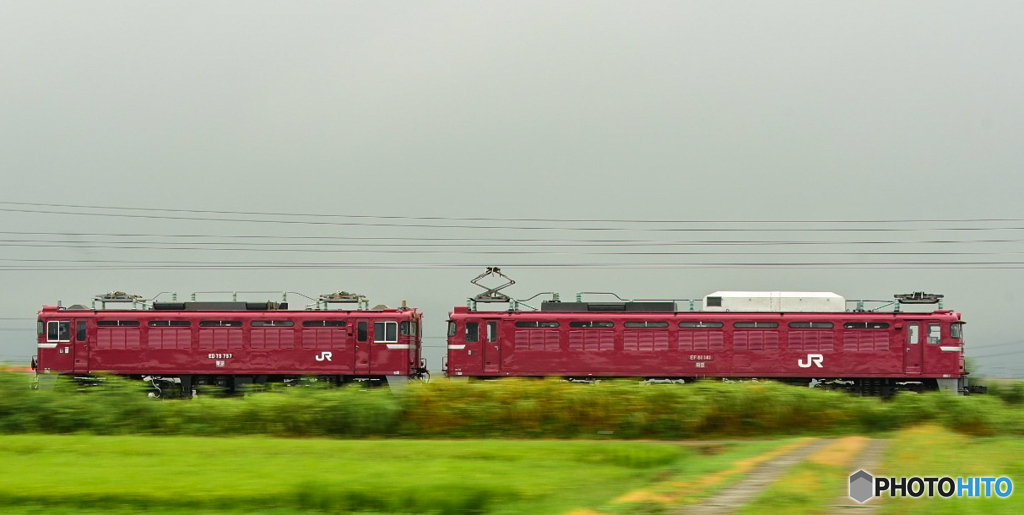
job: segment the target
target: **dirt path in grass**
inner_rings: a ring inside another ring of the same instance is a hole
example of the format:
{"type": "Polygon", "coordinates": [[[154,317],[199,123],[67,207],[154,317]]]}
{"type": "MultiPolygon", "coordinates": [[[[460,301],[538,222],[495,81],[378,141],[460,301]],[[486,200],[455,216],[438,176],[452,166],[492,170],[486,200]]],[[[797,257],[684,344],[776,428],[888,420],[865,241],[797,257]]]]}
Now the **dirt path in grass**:
{"type": "MultiPolygon", "coordinates": [[[[865,449],[855,457],[849,468],[851,473],[860,470],[864,470],[875,475],[879,474],[883,455],[888,442],[883,439],[872,439],[865,449]]],[[[878,512],[878,500],[871,500],[863,504],[858,503],[849,497],[848,490],[848,484],[835,500],[828,513],[840,515],[866,515],[878,512]]]]}
{"type": "Polygon", "coordinates": [[[712,515],[732,513],[756,497],[761,491],[786,472],[792,466],[802,461],[809,455],[833,441],[828,439],[823,439],[815,441],[757,465],[745,478],[699,504],[691,505],[677,511],[675,515],[712,515]]]}

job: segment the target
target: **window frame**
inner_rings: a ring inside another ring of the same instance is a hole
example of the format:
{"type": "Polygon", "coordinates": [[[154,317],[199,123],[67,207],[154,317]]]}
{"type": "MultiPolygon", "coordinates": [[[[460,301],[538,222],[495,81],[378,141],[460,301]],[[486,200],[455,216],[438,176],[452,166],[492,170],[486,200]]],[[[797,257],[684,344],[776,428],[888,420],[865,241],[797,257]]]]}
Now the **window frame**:
{"type": "Polygon", "coordinates": [[[477,321],[467,321],[465,324],[465,331],[464,338],[467,343],[478,343],[480,340],[480,323],[477,321]]]}
{"type": "Polygon", "coordinates": [[[613,329],[615,325],[613,321],[569,321],[569,327],[575,329],[613,329]]]}
{"type": "Polygon", "coordinates": [[[788,323],[788,327],[792,329],[809,330],[834,329],[836,325],[832,322],[822,321],[796,321],[788,323]]]}
{"type": "Polygon", "coordinates": [[[71,342],[71,321],[58,321],[52,320],[46,322],[46,341],[54,343],[67,343],[71,342]],[[61,324],[63,324],[65,338],[61,340],[61,324]],[[50,327],[52,326],[56,329],[51,333],[50,327]]]}
{"type": "Polygon", "coordinates": [[[244,325],[241,320],[199,320],[199,327],[204,328],[240,328],[244,325]]]}
{"type": "Polygon", "coordinates": [[[266,328],[289,327],[294,327],[294,320],[252,320],[249,325],[254,328],[266,328]]]}
{"type": "Polygon", "coordinates": [[[666,321],[626,321],[622,324],[624,328],[635,329],[664,329],[669,327],[669,323],[666,321]]]}
{"type": "Polygon", "coordinates": [[[962,327],[966,324],[963,322],[955,322],[950,325],[950,337],[954,339],[958,339],[962,340],[964,335],[964,328],[962,327]]]}
{"type": "Polygon", "coordinates": [[[333,328],[347,327],[348,323],[346,320],[305,320],[301,323],[303,327],[318,328],[335,327],[333,328]]]}
{"type": "Polygon", "coordinates": [[[733,322],[733,329],[778,329],[780,324],[778,322],[770,321],[737,321],[733,322]]]}
{"type": "Polygon", "coordinates": [[[374,322],[374,334],[373,343],[398,343],[398,322],[391,320],[378,320],[374,322]],[[383,336],[378,329],[379,325],[383,327],[383,336]],[[389,327],[394,328],[389,331],[389,327]]]}
{"type": "Polygon", "coordinates": [[[724,328],[724,323],[720,321],[680,321],[677,327],[684,329],[720,329],[724,328]]]}
{"type": "Polygon", "coordinates": [[[140,320],[97,320],[96,323],[97,327],[140,327],[141,325],[140,320]]]}
{"type": "Polygon", "coordinates": [[[188,320],[149,320],[147,324],[148,327],[163,328],[182,328],[191,327],[192,323],[188,320]]]}
{"type": "Polygon", "coordinates": [[[887,330],[892,326],[887,322],[844,322],[843,328],[849,330],[887,330]]]}

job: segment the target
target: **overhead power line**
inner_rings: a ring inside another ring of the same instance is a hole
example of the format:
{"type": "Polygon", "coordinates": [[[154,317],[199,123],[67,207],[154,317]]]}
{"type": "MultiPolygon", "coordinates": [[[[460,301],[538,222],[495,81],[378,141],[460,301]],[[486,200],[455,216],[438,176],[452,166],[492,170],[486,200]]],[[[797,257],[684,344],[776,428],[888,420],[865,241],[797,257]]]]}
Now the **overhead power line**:
{"type": "MultiPolygon", "coordinates": [[[[13,248],[109,249],[124,250],[166,250],[228,252],[321,253],[350,254],[384,253],[388,254],[397,251],[408,254],[505,255],[644,256],[734,256],[737,251],[662,251],[638,250],[634,251],[582,250],[515,250],[488,248],[484,250],[464,250],[461,245],[447,246],[427,245],[425,250],[419,245],[392,244],[372,246],[368,245],[355,245],[351,248],[323,248],[336,246],[311,244],[298,247],[290,243],[291,248],[283,248],[279,245],[250,244],[246,246],[225,246],[213,243],[207,244],[190,243],[162,244],[151,242],[133,244],[108,242],[98,243],[87,242],[77,243],[64,242],[12,243],[0,239],[0,247],[13,248]],[[380,248],[389,249],[381,252],[380,248]]],[[[772,251],[743,251],[743,256],[972,256],[1023,255],[1024,251],[1001,252],[987,251],[772,251]]]]}
{"type": "Polygon", "coordinates": [[[821,241],[801,240],[665,240],[635,239],[542,239],[520,238],[463,238],[373,237],[262,236],[226,235],[188,236],[151,234],[143,236],[104,236],[113,239],[92,239],[90,234],[80,234],[36,233],[51,238],[14,238],[0,239],[0,246],[19,247],[30,247],[48,245],[64,245],[69,247],[91,245],[141,245],[178,246],[182,245],[221,246],[226,245],[222,240],[255,240],[251,241],[233,241],[227,245],[242,245],[253,247],[279,247],[286,246],[307,248],[326,247],[390,248],[395,247],[482,247],[486,248],[521,247],[680,247],[695,246],[699,247],[718,246],[727,247],[748,246],[906,246],[917,248],[928,245],[952,246],[957,245],[1001,244],[1024,244],[1024,239],[993,239],[890,241],[870,240],[821,241]],[[166,240],[190,240],[179,242],[166,240]],[[277,239],[287,241],[265,241],[277,239]]]}
{"type": "Polygon", "coordinates": [[[968,348],[974,350],[985,350],[993,348],[1008,346],[1020,346],[1024,349],[1024,340],[1016,340],[1016,341],[987,345],[969,345],[968,348]]]}
{"type": "Polygon", "coordinates": [[[1005,356],[1021,354],[1024,353],[1024,349],[1018,349],[1020,350],[1006,352],[1002,353],[989,354],[977,356],[967,354],[967,357],[972,358],[979,359],[984,358],[1005,356]]]}
{"type": "Polygon", "coordinates": [[[187,210],[155,208],[137,208],[0,202],[1,205],[42,206],[50,209],[36,207],[0,208],[1,212],[10,212],[72,216],[107,217],[161,220],[254,223],[315,226],[382,227],[450,229],[599,232],[630,231],[663,233],[714,232],[876,232],[889,233],[929,231],[1024,231],[1024,226],[995,227],[956,226],[935,228],[859,227],[844,227],[850,224],[958,223],[963,224],[1024,223],[1024,219],[904,220],[842,220],[820,221],[794,220],[742,220],[738,221],[690,220],[651,220],[484,218],[407,217],[356,215],[265,213],[230,211],[187,210]],[[633,227],[579,226],[584,223],[597,224],[619,223],[623,224],[688,225],[685,227],[633,227]],[[214,214],[218,217],[157,214],[156,213],[214,214]],[[547,225],[500,225],[500,224],[575,224],[569,228],[547,225]],[[800,225],[805,227],[765,227],[771,224],[800,225]],[[758,225],[758,228],[726,227],[729,225],[758,225]],[[821,224],[839,224],[838,227],[820,227],[821,224]],[[356,221],[328,221],[337,218],[356,221]],[[292,218],[313,218],[298,221],[292,218]],[[693,227],[700,224],[705,227],[693,227]]]}
{"type": "MultiPolygon", "coordinates": [[[[71,260],[67,265],[55,260],[18,260],[40,263],[36,265],[0,265],[0,271],[70,271],[103,270],[121,271],[128,270],[340,270],[348,269],[361,270],[427,270],[450,269],[478,269],[482,262],[444,263],[391,263],[369,262],[345,263],[260,263],[238,262],[167,262],[146,264],[135,261],[114,262],[106,260],[87,261],[71,260]],[[55,262],[59,264],[44,265],[48,262],[55,262]]],[[[922,269],[935,270],[1024,270],[1024,261],[962,262],[883,262],[873,263],[851,262],[795,262],[655,263],[578,263],[574,262],[556,263],[515,263],[503,262],[502,266],[539,269],[606,269],[629,270],[714,269],[821,269],[906,270],[922,269]]]]}
{"type": "Polygon", "coordinates": [[[730,223],[743,224],[819,224],[824,223],[847,224],[966,223],[1024,223],[1024,218],[898,219],[868,219],[850,220],[840,219],[813,221],[802,219],[710,220],[687,219],[683,220],[645,219],[558,218],[480,217],[415,217],[405,216],[315,213],[255,212],[251,211],[205,210],[167,208],[110,206],[0,201],[0,205],[22,206],[140,212],[154,212],[254,216],[299,217],[326,217],[348,219],[399,220],[417,221],[498,222],[530,223],[535,222],[558,223],[588,223],[673,224],[730,223]]]}
{"type": "Polygon", "coordinates": [[[76,243],[87,237],[120,238],[145,238],[203,240],[257,240],[246,244],[259,245],[286,245],[294,243],[275,242],[265,243],[265,240],[307,240],[315,243],[300,243],[306,245],[314,244],[355,246],[380,245],[403,245],[409,242],[420,242],[434,246],[492,246],[496,243],[514,244],[518,246],[597,246],[618,245],[641,246],[726,246],[823,245],[935,245],[984,244],[1024,244],[1024,239],[935,239],[913,240],[809,240],[753,239],[678,240],[623,238],[509,238],[463,237],[351,236],[239,234],[188,234],[53,232],[0,231],[1,235],[52,237],[54,239],[15,239],[6,241],[23,242],[51,242],[76,243]],[[364,243],[386,241],[395,243],[364,243]]]}

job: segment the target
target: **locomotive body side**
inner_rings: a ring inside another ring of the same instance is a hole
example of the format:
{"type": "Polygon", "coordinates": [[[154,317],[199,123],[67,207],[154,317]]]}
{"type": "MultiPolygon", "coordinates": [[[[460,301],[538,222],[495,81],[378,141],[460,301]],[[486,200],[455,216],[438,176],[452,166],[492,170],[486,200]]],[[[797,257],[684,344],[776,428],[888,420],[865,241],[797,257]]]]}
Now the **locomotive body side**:
{"type": "Polygon", "coordinates": [[[801,384],[830,383],[850,386],[873,385],[883,389],[963,389],[964,368],[961,314],[942,309],[927,313],[897,312],[800,312],[630,311],[480,312],[461,307],[451,313],[449,324],[447,375],[454,377],[554,376],[581,379],[624,377],[691,380],[701,378],[773,378],[801,384]]]}
{"type": "Polygon", "coordinates": [[[368,311],[298,310],[191,310],[186,309],[104,310],[70,309],[46,306],[38,314],[38,372],[84,375],[100,372],[136,377],[154,377],[183,382],[215,382],[231,387],[250,382],[276,381],[304,376],[319,376],[342,382],[358,379],[389,379],[415,377],[422,373],[422,315],[417,309],[393,309],[368,311]]]}

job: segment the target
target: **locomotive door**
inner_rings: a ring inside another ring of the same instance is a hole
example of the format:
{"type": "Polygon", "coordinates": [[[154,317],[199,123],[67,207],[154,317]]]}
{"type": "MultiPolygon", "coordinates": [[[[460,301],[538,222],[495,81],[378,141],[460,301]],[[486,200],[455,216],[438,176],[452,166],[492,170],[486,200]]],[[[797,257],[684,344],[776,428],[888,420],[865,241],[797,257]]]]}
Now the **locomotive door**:
{"type": "Polygon", "coordinates": [[[483,372],[486,374],[495,374],[499,373],[501,360],[500,345],[500,340],[498,334],[498,320],[484,320],[485,327],[484,336],[482,344],[483,352],[483,372]]]}
{"type": "Polygon", "coordinates": [[[909,375],[914,375],[921,374],[922,370],[922,328],[923,324],[919,321],[909,321],[907,325],[907,336],[905,340],[905,373],[909,375]]]}
{"type": "Polygon", "coordinates": [[[370,348],[373,338],[371,333],[373,326],[365,319],[361,319],[357,321],[357,332],[354,347],[354,374],[370,374],[370,348]]]}
{"type": "Polygon", "coordinates": [[[74,362],[74,372],[83,373],[89,372],[89,345],[87,335],[87,320],[78,319],[73,322],[74,332],[73,356],[74,362]]]}
{"type": "Polygon", "coordinates": [[[64,372],[73,371],[73,363],[72,320],[47,320],[40,322],[39,332],[38,353],[40,372],[64,372]]]}

